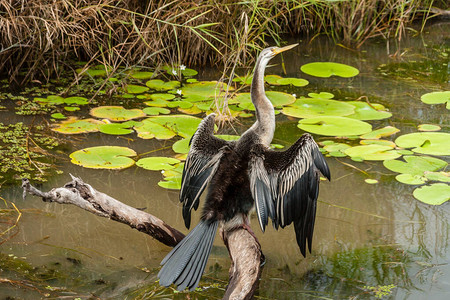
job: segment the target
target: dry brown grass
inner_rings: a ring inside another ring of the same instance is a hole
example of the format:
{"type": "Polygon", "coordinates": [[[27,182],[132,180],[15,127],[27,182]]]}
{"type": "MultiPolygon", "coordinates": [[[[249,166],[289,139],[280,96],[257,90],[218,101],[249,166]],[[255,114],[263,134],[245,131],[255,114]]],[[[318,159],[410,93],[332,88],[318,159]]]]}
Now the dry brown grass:
{"type": "Polygon", "coordinates": [[[433,0],[383,0],[342,1],[338,2],[293,0],[289,1],[273,0],[212,1],[152,0],[143,1],[135,0],[124,1],[114,0],[0,0],[0,74],[6,75],[12,80],[18,78],[27,81],[40,77],[47,79],[58,74],[70,58],[108,65],[115,69],[119,66],[143,65],[154,66],[163,63],[194,65],[219,64],[231,67],[239,63],[248,63],[249,54],[269,43],[280,43],[280,35],[284,33],[308,33],[313,34],[326,33],[337,41],[360,46],[368,37],[393,34],[400,38],[405,27],[422,9],[431,7],[433,0]]]}

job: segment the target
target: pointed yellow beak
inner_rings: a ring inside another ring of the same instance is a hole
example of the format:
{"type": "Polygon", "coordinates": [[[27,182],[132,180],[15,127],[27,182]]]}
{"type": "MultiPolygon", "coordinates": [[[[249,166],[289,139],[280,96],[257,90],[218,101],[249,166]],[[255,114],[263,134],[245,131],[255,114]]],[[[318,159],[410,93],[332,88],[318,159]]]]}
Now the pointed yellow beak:
{"type": "Polygon", "coordinates": [[[298,44],[298,43],[290,45],[284,47],[278,48],[280,47],[277,47],[273,49],[272,48],[272,53],[273,51],[274,55],[276,55],[280,53],[291,49],[299,45],[298,44]]]}

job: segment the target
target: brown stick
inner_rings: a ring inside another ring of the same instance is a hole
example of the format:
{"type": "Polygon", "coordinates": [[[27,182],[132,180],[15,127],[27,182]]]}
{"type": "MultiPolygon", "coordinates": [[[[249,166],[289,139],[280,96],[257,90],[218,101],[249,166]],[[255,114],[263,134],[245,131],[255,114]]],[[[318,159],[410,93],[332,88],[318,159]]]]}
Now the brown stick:
{"type": "MultiPolygon", "coordinates": [[[[170,246],[174,246],[185,237],[182,233],[166,224],[165,222],[150,214],[129,206],[107,195],[96,190],[91,186],[80,179],[71,175],[72,181],[59,188],[55,188],[48,192],[43,192],[32,186],[28,179],[22,179],[23,197],[28,193],[40,197],[46,202],[55,202],[61,204],[73,204],[90,212],[99,216],[108,218],[128,225],[155,238],[164,244],[170,246]]],[[[239,228],[229,231],[222,231],[222,237],[228,249],[232,262],[230,269],[229,282],[223,299],[251,299],[257,287],[261,272],[261,261],[262,255],[260,246],[254,235],[244,228],[239,228]]]]}

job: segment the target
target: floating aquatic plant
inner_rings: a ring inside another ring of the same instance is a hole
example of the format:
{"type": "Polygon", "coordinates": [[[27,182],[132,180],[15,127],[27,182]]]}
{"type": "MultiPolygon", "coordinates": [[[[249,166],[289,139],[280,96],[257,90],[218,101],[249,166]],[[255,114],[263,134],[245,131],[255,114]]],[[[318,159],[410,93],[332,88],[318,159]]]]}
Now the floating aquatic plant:
{"type": "Polygon", "coordinates": [[[77,165],[82,166],[86,168],[101,169],[122,169],[127,168],[134,165],[135,161],[131,157],[135,156],[137,155],[135,151],[131,149],[126,147],[112,146],[98,146],[96,147],[91,147],[79,150],[74,152],[70,154],[71,162],[77,165]]]}
{"type": "Polygon", "coordinates": [[[320,116],[345,116],[353,114],[355,111],[355,107],[347,103],[334,100],[324,99],[303,98],[296,100],[293,104],[289,106],[283,107],[282,113],[286,115],[298,118],[308,118],[320,116]]]}
{"type": "Polygon", "coordinates": [[[390,146],[372,144],[370,145],[365,145],[352,147],[345,150],[344,153],[351,157],[352,159],[361,160],[374,160],[383,161],[389,159],[394,159],[402,156],[395,150],[390,146]]]}
{"type": "Polygon", "coordinates": [[[329,62],[315,62],[306,64],[301,67],[301,71],[309,75],[326,78],[327,77],[336,76],[348,78],[353,77],[359,74],[359,70],[351,66],[339,63],[329,62]]]}
{"type": "Polygon", "coordinates": [[[180,160],[174,158],[166,157],[146,157],[148,158],[143,158],[137,161],[136,165],[142,168],[149,170],[157,171],[164,170],[169,170],[175,168],[175,166],[173,165],[180,163],[180,160]]]}
{"type": "Polygon", "coordinates": [[[113,121],[125,121],[138,118],[145,117],[146,115],[142,110],[138,109],[126,109],[121,106],[101,106],[90,109],[90,113],[91,115],[98,118],[104,118],[113,121]]]}
{"type": "Polygon", "coordinates": [[[60,123],[54,124],[51,130],[61,133],[66,134],[79,134],[84,133],[95,132],[99,131],[99,125],[103,124],[105,123],[91,118],[85,119],[78,119],[74,117],[71,117],[67,120],[63,121],[60,123]]]}
{"type": "Polygon", "coordinates": [[[399,147],[408,148],[413,148],[412,151],[418,153],[434,155],[450,155],[450,133],[436,132],[422,132],[418,133],[412,133],[403,135],[397,138],[395,142],[399,147]]]}
{"type": "Polygon", "coordinates": [[[334,116],[319,116],[300,120],[298,126],[301,129],[305,131],[321,135],[332,136],[348,136],[359,135],[367,133],[371,131],[372,125],[363,121],[357,120],[344,117],[334,116]]]}
{"type": "Polygon", "coordinates": [[[435,183],[430,185],[421,187],[414,190],[413,195],[416,199],[427,204],[434,205],[440,205],[450,200],[450,185],[443,183],[435,183]]]}
{"type": "Polygon", "coordinates": [[[441,92],[433,92],[425,94],[421,96],[421,101],[427,104],[441,104],[446,103],[446,108],[450,110],[450,91],[443,91],[441,92]]]}

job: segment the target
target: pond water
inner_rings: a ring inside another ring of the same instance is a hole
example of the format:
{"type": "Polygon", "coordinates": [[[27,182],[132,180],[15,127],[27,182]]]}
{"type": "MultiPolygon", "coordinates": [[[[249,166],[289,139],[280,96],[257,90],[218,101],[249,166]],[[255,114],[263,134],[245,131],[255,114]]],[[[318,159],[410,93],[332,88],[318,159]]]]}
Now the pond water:
{"type": "MultiPolygon", "coordinates": [[[[257,227],[257,220],[253,217],[252,224],[267,260],[256,299],[371,299],[450,299],[449,202],[434,207],[418,201],[411,195],[415,187],[403,184],[394,179],[394,173],[386,169],[380,161],[355,162],[347,157],[339,158],[327,157],[333,181],[321,183],[312,254],[303,259],[297,246],[292,226],[278,231],[268,228],[264,235],[257,227]],[[369,178],[378,180],[378,184],[367,184],[364,180],[369,178]]],[[[186,298],[186,294],[160,288],[155,284],[159,263],[170,249],[151,238],[122,224],[98,217],[72,206],[44,203],[37,198],[29,196],[23,201],[19,180],[16,185],[1,185],[0,196],[13,204],[23,213],[9,239],[0,245],[0,297],[11,299],[31,299],[47,297],[119,299],[162,298],[186,298]]],[[[382,104],[392,113],[392,118],[370,122],[375,129],[394,125],[403,134],[417,131],[417,125],[427,123],[441,126],[443,132],[449,132],[449,112],[444,105],[428,105],[420,101],[420,95],[437,90],[448,90],[448,55],[450,44],[450,24],[431,24],[423,35],[406,35],[400,43],[395,41],[371,40],[358,51],[345,49],[324,38],[300,41],[300,46],[283,55],[286,73],[280,67],[281,58],[275,59],[265,73],[310,80],[309,86],[298,88],[277,86],[276,90],[303,95],[312,92],[332,92],[337,99],[354,99],[366,95],[370,101],[382,104]],[[361,73],[352,79],[334,77],[324,79],[306,75],[300,71],[300,66],[314,61],[333,61],[355,66],[361,73]]],[[[120,171],[87,169],[70,163],[69,153],[90,146],[113,145],[130,147],[138,153],[153,151],[158,156],[173,156],[172,140],[142,140],[134,134],[117,137],[96,132],[74,136],[57,135],[64,140],[56,165],[64,174],[52,176],[38,188],[45,191],[70,181],[69,173],[80,177],[97,189],[133,207],[141,207],[186,233],[176,190],[163,189],[157,185],[163,176],[159,173],[133,167],[120,171]]],[[[226,285],[230,260],[222,241],[217,237],[200,289],[193,297],[208,299],[220,298],[226,285]]],[[[304,132],[297,127],[298,120],[279,114],[278,119],[274,142],[288,147],[304,132]]],[[[45,124],[46,116],[16,116],[13,104],[4,100],[0,104],[7,107],[0,114],[1,123],[45,124]]],[[[223,129],[221,133],[240,134],[254,121],[250,117],[223,129]]],[[[216,80],[219,76],[217,70],[201,70],[196,78],[200,80],[216,80]]],[[[17,216],[12,209],[0,214],[1,222],[12,222],[17,216]]],[[[331,138],[314,135],[317,142],[331,138]]],[[[89,109],[83,108],[77,115],[87,115],[89,109]]],[[[192,220],[200,218],[197,211],[192,220]]],[[[448,156],[439,158],[449,161],[448,156]]]]}

